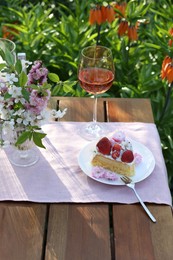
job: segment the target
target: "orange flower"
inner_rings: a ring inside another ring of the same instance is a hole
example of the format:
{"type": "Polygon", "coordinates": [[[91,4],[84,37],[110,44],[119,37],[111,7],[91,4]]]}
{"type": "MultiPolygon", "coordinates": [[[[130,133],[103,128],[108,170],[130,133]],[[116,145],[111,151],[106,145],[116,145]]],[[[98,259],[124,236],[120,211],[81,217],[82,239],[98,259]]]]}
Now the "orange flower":
{"type": "Polygon", "coordinates": [[[118,35],[121,36],[122,36],[127,32],[128,28],[128,22],[126,21],[121,21],[119,25],[118,31],[118,35]]]}
{"type": "Polygon", "coordinates": [[[110,24],[111,23],[113,22],[115,18],[115,15],[114,8],[110,5],[109,4],[106,8],[107,20],[110,24]]]}
{"type": "Polygon", "coordinates": [[[95,15],[96,10],[97,9],[93,8],[91,10],[90,8],[89,21],[90,25],[92,25],[96,22],[95,15]]]}
{"type": "MultiPolygon", "coordinates": [[[[13,40],[15,36],[14,35],[12,32],[18,33],[18,31],[17,30],[13,28],[9,28],[8,26],[3,25],[2,28],[2,38],[6,38],[10,40],[13,40]]],[[[19,22],[13,22],[13,24],[17,24],[19,22]]]]}
{"type": "Polygon", "coordinates": [[[91,9],[90,11],[89,18],[89,22],[91,25],[95,23],[97,23],[99,25],[107,21],[107,22],[111,23],[115,19],[115,15],[113,7],[111,5],[103,6],[97,5],[97,6],[91,9]]]}
{"type": "Polygon", "coordinates": [[[101,6],[102,22],[103,23],[107,21],[107,7],[103,6],[101,6]]]}
{"type": "Polygon", "coordinates": [[[171,83],[173,82],[173,62],[172,58],[171,58],[168,56],[166,56],[163,61],[162,65],[161,74],[161,78],[163,79],[167,79],[168,82],[171,83]]]}
{"type": "Polygon", "coordinates": [[[99,5],[95,7],[90,9],[89,20],[90,25],[94,25],[92,24],[96,23],[100,25],[102,23],[102,19],[101,8],[99,5]]]}
{"type": "Polygon", "coordinates": [[[137,32],[137,30],[135,26],[129,26],[128,29],[128,34],[129,40],[133,41],[137,41],[138,37],[137,32]]]}
{"type": "MultiPolygon", "coordinates": [[[[169,39],[168,44],[170,47],[172,46],[173,42],[173,40],[171,39],[169,39]]],[[[169,31],[170,35],[173,36],[173,29],[172,27],[169,31]]]]}
{"type": "Polygon", "coordinates": [[[101,7],[98,5],[96,9],[96,22],[99,26],[102,22],[102,18],[101,7]]]}
{"type": "Polygon", "coordinates": [[[168,64],[167,71],[167,76],[166,74],[167,80],[170,84],[171,83],[173,82],[173,64],[171,63],[172,64],[168,64]]]}
{"type": "Polygon", "coordinates": [[[120,3],[112,2],[111,4],[114,8],[118,9],[118,10],[121,14],[121,16],[118,12],[117,14],[117,18],[118,17],[120,18],[125,17],[125,15],[127,3],[123,2],[124,3],[120,3]]]}

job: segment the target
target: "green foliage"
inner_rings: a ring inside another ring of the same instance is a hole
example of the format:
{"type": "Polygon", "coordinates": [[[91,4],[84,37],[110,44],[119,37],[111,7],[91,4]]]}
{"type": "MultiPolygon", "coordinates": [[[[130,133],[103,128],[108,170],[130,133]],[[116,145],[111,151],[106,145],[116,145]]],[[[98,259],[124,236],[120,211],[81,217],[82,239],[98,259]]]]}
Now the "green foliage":
{"type": "MultiPolygon", "coordinates": [[[[169,176],[170,183],[173,182],[173,108],[173,94],[170,95],[170,101],[163,117],[161,116],[165,102],[168,89],[167,83],[162,81],[160,75],[163,60],[166,55],[172,56],[173,52],[173,47],[168,47],[168,40],[173,38],[169,35],[169,30],[173,25],[173,6],[171,0],[161,0],[157,1],[151,0],[140,1],[134,0],[127,1],[127,17],[131,24],[135,24],[137,20],[140,21],[138,32],[138,41],[134,42],[129,41],[128,36],[119,37],[118,34],[119,19],[117,18],[112,24],[104,23],[101,27],[99,44],[104,45],[111,48],[113,53],[116,73],[116,77],[112,87],[105,95],[112,97],[146,98],[150,98],[152,105],[155,121],[159,131],[164,155],[169,176]]],[[[27,59],[31,61],[37,59],[41,59],[49,69],[50,73],[50,78],[55,84],[52,89],[52,95],[73,96],[83,96],[88,94],[82,90],[77,82],[77,65],[81,49],[85,46],[95,44],[98,34],[98,28],[96,25],[90,26],[88,22],[90,4],[98,2],[90,0],[86,1],[75,0],[57,1],[43,1],[39,3],[31,1],[29,4],[22,4],[23,1],[16,0],[14,6],[12,1],[6,1],[6,5],[2,6],[2,10],[0,16],[1,26],[6,25],[9,31],[13,36],[13,40],[17,46],[17,52],[26,52],[27,59]],[[54,77],[54,73],[58,74],[59,78],[54,77]]]]}
{"type": "Polygon", "coordinates": [[[33,142],[34,142],[36,146],[43,148],[45,148],[45,147],[42,142],[42,139],[47,135],[45,134],[37,131],[42,129],[38,128],[40,127],[37,127],[33,126],[35,127],[30,127],[29,131],[23,131],[19,137],[18,138],[15,144],[16,147],[20,146],[22,144],[26,141],[29,140],[33,140],[33,142]]]}

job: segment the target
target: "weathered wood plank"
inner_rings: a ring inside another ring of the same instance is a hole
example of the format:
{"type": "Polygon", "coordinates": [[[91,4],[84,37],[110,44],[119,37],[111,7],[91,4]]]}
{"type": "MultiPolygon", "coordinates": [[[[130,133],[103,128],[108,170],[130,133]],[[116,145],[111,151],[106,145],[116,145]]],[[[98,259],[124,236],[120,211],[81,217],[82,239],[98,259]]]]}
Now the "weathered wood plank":
{"type": "Polygon", "coordinates": [[[153,123],[154,121],[151,105],[149,100],[147,99],[134,99],[120,98],[122,99],[108,100],[108,121],[117,122],[140,122],[153,123]]]}
{"type": "Polygon", "coordinates": [[[142,208],[139,208],[139,205],[119,205],[113,207],[114,223],[115,248],[115,259],[122,260],[126,259],[127,260],[142,260],[146,259],[155,260],[154,253],[150,229],[151,222],[144,212],[142,208]]]}
{"type": "Polygon", "coordinates": [[[15,202],[1,202],[0,205],[0,259],[5,260],[40,260],[42,256],[42,249],[44,236],[46,209],[46,205],[42,204],[25,203],[15,202]]]}
{"type": "Polygon", "coordinates": [[[55,204],[50,207],[47,244],[46,251],[46,259],[49,260],[68,260],[72,259],[89,260],[95,260],[97,259],[102,260],[107,260],[111,259],[110,243],[109,230],[109,213],[107,205],[99,204],[55,204]]]}
{"type": "MultiPolygon", "coordinates": [[[[75,98],[60,98],[59,104],[59,108],[63,109],[63,108],[67,107],[68,109],[66,115],[60,120],[63,121],[73,121],[84,122],[88,122],[93,120],[93,113],[94,99],[92,98],[83,98],[79,99],[75,98]]],[[[104,104],[102,99],[98,99],[98,103],[97,110],[98,121],[103,122],[105,121],[104,108],[104,104]]]]}

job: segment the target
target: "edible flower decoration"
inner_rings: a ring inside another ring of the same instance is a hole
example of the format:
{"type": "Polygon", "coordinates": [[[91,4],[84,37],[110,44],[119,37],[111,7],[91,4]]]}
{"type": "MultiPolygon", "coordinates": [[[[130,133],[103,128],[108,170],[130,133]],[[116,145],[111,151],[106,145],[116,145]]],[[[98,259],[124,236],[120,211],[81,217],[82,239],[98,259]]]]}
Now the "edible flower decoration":
{"type": "MultiPolygon", "coordinates": [[[[15,129],[23,129],[17,139],[14,144],[18,147],[26,141],[29,140],[34,142],[39,147],[45,148],[41,140],[47,135],[42,132],[41,126],[51,118],[62,118],[66,112],[66,108],[62,111],[50,110],[47,109],[48,102],[51,96],[51,86],[48,82],[48,78],[49,74],[47,68],[43,66],[42,61],[38,60],[33,63],[26,61],[25,63],[25,67],[22,66],[21,60],[16,60],[15,55],[10,52],[5,46],[0,46],[0,59],[1,57],[0,66],[0,143],[3,147],[9,144],[13,144],[14,135],[15,129]],[[28,68],[29,73],[25,72],[28,68]]],[[[50,78],[53,79],[53,72],[50,78]]]]}

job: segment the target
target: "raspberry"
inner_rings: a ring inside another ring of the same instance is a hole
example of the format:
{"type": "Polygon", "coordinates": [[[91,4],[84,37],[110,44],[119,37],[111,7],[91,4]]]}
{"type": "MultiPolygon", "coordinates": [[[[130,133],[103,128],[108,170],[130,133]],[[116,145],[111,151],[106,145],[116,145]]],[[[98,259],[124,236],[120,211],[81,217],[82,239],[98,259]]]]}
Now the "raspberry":
{"type": "Polygon", "coordinates": [[[117,143],[113,145],[112,150],[113,151],[120,151],[122,148],[120,144],[117,143]]]}
{"type": "Polygon", "coordinates": [[[112,157],[113,159],[117,159],[120,155],[120,151],[115,150],[115,151],[112,152],[112,157]]]}

